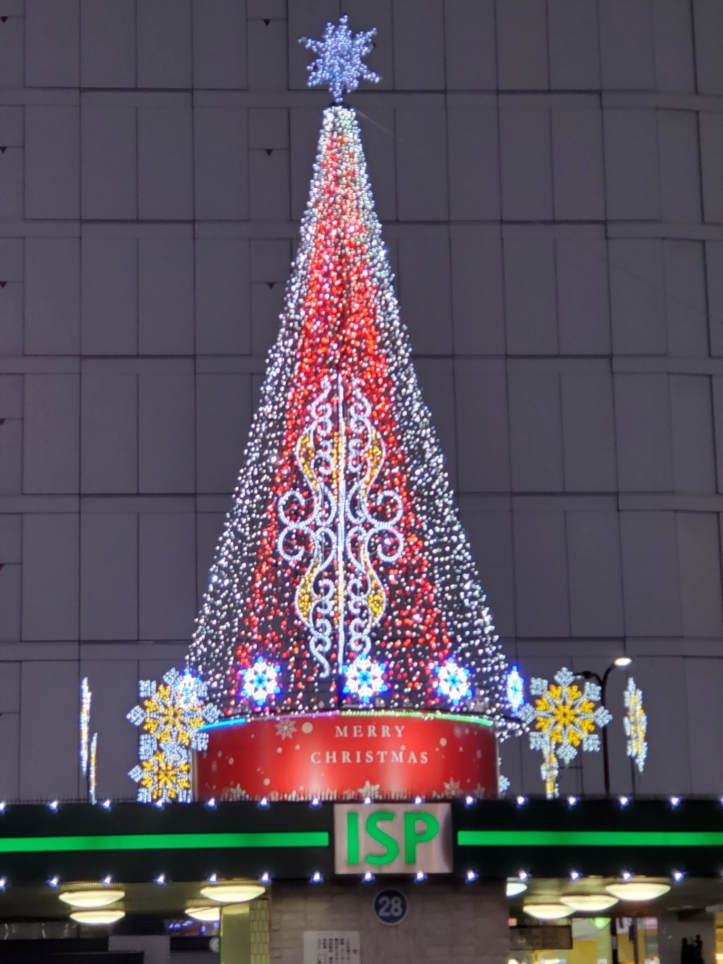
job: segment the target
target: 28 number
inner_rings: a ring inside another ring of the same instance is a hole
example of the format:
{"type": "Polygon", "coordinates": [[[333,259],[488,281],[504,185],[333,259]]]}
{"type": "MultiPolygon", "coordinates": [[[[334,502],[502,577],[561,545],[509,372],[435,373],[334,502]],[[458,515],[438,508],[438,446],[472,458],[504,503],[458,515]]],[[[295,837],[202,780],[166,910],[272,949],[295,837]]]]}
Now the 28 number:
{"type": "Polygon", "coordinates": [[[403,901],[400,895],[392,896],[383,893],[379,900],[379,916],[384,917],[398,918],[403,915],[404,911],[403,901]]]}
{"type": "Polygon", "coordinates": [[[386,891],[377,895],[375,902],[375,911],[379,919],[386,923],[399,923],[406,916],[407,906],[406,900],[403,895],[395,891],[386,891]]]}

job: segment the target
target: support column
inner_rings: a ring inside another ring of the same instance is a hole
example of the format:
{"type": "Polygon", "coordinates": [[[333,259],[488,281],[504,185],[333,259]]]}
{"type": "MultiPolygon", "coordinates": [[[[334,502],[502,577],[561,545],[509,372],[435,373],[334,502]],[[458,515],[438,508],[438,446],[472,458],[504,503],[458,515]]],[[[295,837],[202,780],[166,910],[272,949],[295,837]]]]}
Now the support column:
{"type": "Polygon", "coordinates": [[[220,945],[220,964],[251,964],[251,907],[250,903],[223,906],[221,912],[220,945]]]}
{"type": "Polygon", "coordinates": [[[220,964],[270,964],[269,937],[269,899],[259,898],[247,903],[224,906],[221,911],[220,944],[220,964]]]}

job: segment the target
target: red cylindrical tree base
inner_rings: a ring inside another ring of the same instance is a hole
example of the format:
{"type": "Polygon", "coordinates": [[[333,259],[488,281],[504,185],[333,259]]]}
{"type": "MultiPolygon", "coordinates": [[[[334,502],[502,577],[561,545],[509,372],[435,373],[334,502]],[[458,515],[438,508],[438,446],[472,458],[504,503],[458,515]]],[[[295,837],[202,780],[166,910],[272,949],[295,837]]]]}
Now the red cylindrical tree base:
{"type": "Polygon", "coordinates": [[[253,718],[217,724],[208,728],[209,744],[207,751],[195,753],[194,782],[196,799],[302,800],[411,799],[418,795],[427,799],[448,799],[467,795],[497,797],[498,788],[496,739],[491,725],[483,719],[445,714],[430,714],[371,710],[253,718]]]}

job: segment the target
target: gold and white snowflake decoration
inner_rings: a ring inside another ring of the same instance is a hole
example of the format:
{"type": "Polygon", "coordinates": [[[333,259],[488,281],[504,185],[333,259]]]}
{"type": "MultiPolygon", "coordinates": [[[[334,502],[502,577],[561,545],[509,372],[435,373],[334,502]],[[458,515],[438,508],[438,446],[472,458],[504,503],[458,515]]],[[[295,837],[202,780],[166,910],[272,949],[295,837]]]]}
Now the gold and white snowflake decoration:
{"type": "Polygon", "coordinates": [[[636,686],[633,678],[629,678],[624,695],[624,704],[626,708],[626,714],[624,720],[624,726],[627,739],[627,754],[642,774],[646,760],[648,748],[647,739],[647,716],[643,708],[641,689],[636,686]]]}
{"type": "Polygon", "coordinates": [[[174,668],[164,675],[162,683],[157,687],[155,681],[145,680],[139,683],[139,692],[142,702],[127,714],[127,718],[135,725],[139,727],[162,747],[172,743],[189,749],[204,750],[208,744],[208,735],[199,731],[205,724],[215,722],[220,715],[215,706],[203,702],[207,694],[207,685],[188,674],[181,674],[174,668]]]}
{"type": "Polygon", "coordinates": [[[142,760],[129,774],[133,780],[139,784],[137,797],[140,802],[191,802],[190,754],[181,748],[154,750],[147,758],[142,760]]]}
{"type": "Polygon", "coordinates": [[[139,752],[140,764],[128,773],[138,785],[137,799],[142,802],[189,802],[191,798],[190,767],[192,750],[205,750],[208,745],[208,734],[200,730],[205,724],[215,722],[220,715],[216,707],[204,702],[207,692],[207,686],[189,673],[181,674],[174,668],[164,675],[162,682],[158,687],[154,681],[144,680],[139,683],[139,692],[142,702],[127,714],[128,720],[141,729],[139,752]]]}
{"type": "Polygon", "coordinates": [[[534,725],[535,731],[530,733],[530,748],[543,751],[542,774],[548,794],[556,795],[558,760],[567,765],[576,757],[580,748],[584,751],[599,751],[600,739],[595,730],[608,724],[612,718],[606,707],[596,706],[600,698],[600,686],[587,680],[582,691],[575,681],[575,675],[564,667],[555,676],[554,684],[539,678],[530,680],[530,693],[538,698],[532,703],[525,704],[520,712],[520,718],[528,725],[534,725]]]}

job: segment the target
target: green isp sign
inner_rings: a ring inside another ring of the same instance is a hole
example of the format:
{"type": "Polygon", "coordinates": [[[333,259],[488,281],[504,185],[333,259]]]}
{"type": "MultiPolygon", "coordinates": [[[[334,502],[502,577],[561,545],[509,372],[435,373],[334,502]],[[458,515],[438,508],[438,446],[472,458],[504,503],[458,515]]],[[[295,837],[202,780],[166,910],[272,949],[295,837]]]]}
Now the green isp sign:
{"type": "Polygon", "coordinates": [[[451,873],[451,816],[449,804],[433,804],[424,807],[407,804],[349,805],[335,805],[334,815],[335,869],[338,874],[360,874],[369,871],[392,874],[429,873],[451,873]]]}

